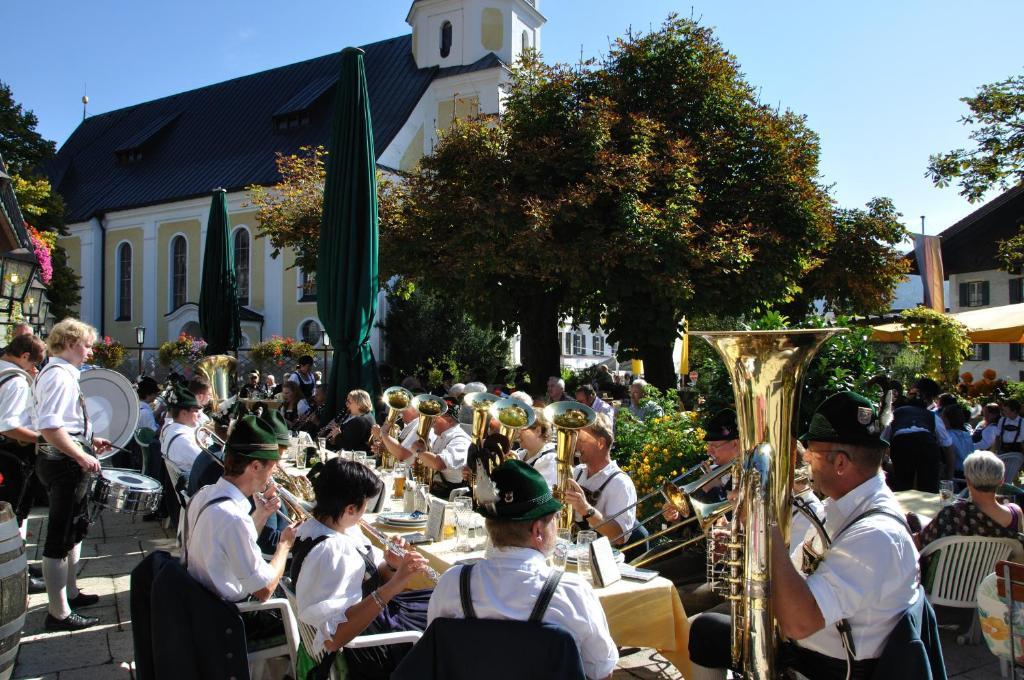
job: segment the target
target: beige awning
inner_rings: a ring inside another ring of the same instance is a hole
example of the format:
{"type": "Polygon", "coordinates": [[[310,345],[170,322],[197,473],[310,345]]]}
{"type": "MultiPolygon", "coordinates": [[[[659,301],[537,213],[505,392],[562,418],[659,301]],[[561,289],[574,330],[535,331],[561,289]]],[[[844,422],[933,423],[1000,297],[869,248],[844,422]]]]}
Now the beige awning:
{"type": "MultiPolygon", "coordinates": [[[[950,316],[964,324],[967,328],[972,341],[976,343],[1024,343],[1024,303],[959,312],[950,316]]],[[[903,342],[907,327],[899,323],[889,323],[874,326],[871,339],[880,342],[903,342]]],[[[910,341],[914,341],[913,336],[910,341]]]]}

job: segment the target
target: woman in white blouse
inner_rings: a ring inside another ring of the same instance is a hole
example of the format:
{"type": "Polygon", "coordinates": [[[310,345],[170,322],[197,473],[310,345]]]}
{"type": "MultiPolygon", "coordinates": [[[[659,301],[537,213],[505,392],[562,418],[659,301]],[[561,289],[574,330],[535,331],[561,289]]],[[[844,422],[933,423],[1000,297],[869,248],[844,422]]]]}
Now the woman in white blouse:
{"type": "Polygon", "coordinates": [[[519,434],[519,439],[522,447],[518,452],[520,459],[538,471],[553,489],[557,483],[557,465],[556,446],[555,442],[548,441],[552,426],[538,409],[536,421],[531,427],[522,429],[519,434]]]}
{"type": "MultiPolygon", "coordinates": [[[[403,558],[389,551],[383,554],[369,544],[359,525],[368,501],[380,493],[384,486],[374,472],[361,463],[333,458],[325,463],[313,481],[316,500],[312,518],[300,526],[294,548],[291,574],[295,586],[299,620],[316,630],[312,654],[326,651],[318,677],[326,677],[337,651],[358,635],[410,630],[425,630],[430,590],[405,591],[409,579],[427,565],[425,559],[414,550],[408,550],[403,558]]],[[[355,650],[344,649],[349,678],[386,678],[412,645],[392,645],[355,650]]]]}

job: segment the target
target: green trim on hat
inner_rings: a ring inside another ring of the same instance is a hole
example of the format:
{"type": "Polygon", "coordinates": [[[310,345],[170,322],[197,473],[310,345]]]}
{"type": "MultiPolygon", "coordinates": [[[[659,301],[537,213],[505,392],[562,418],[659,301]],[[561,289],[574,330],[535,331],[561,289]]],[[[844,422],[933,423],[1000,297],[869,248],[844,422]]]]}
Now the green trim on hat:
{"type": "Polygon", "coordinates": [[[529,465],[519,460],[510,460],[504,462],[493,471],[490,476],[496,488],[498,498],[492,513],[488,508],[480,507],[477,512],[487,518],[511,521],[531,521],[562,510],[563,504],[554,497],[547,482],[539,472],[529,465]]]}
{"type": "Polygon", "coordinates": [[[228,439],[226,447],[227,451],[249,458],[265,460],[280,460],[280,454],[277,436],[269,423],[255,416],[246,415],[237,422],[228,439]]]}

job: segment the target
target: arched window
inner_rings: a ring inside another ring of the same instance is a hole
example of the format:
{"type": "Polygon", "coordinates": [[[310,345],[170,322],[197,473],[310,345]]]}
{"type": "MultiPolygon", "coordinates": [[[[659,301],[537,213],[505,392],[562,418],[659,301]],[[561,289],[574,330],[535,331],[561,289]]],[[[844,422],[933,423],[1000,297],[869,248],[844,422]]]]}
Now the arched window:
{"type": "Polygon", "coordinates": [[[453,27],[451,21],[444,21],[441,27],[440,44],[440,56],[443,58],[447,58],[451,51],[453,36],[453,27]]]}
{"type": "Polygon", "coordinates": [[[323,331],[318,321],[314,319],[308,319],[300,325],[300,339],[305,342],[315,346],[321,342],[323,331]]]}
{"type": "Polygon", "coordinates": [[[123,243],[118,247],[117,258],[117,321],[131,320],[132,304],[132,249],[130,243],[123,243]]]}
{"type": "Polygon", "coordinates": [[[235,230],[233,240],[233,251],[239,304],[245,306],[249,305],[249,283],[250,261],[250,241],[248,229],[241,227],[235,230]]]}
{"type": "Polygon", "coordinates": [[[187,283],[187,243],[184,235],[177,235],[171,240],[171,269],[170,276],[171,312],[177,309],[186,303],[187,283]]]}
{"type": "Polygon", "coordinates": [[[530,49],[530,40],[528,31],[524,30],[522,33],[521,42],[521,48],[523,52],[524,52],[530,49]]]}

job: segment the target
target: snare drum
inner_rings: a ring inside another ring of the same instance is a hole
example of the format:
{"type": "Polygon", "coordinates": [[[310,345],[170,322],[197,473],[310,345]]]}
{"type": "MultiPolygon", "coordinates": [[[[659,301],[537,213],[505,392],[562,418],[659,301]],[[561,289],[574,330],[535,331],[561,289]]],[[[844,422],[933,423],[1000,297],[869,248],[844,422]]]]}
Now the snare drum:
{"type": "Polygon", "coordinates": [[[91,497],[92,503],[100,508],[119,513],[153,512],[157,509],[162,495],[162,487],[159,481],[129,469],[110,468],[101,470],[95,482],[91,497]]]}

